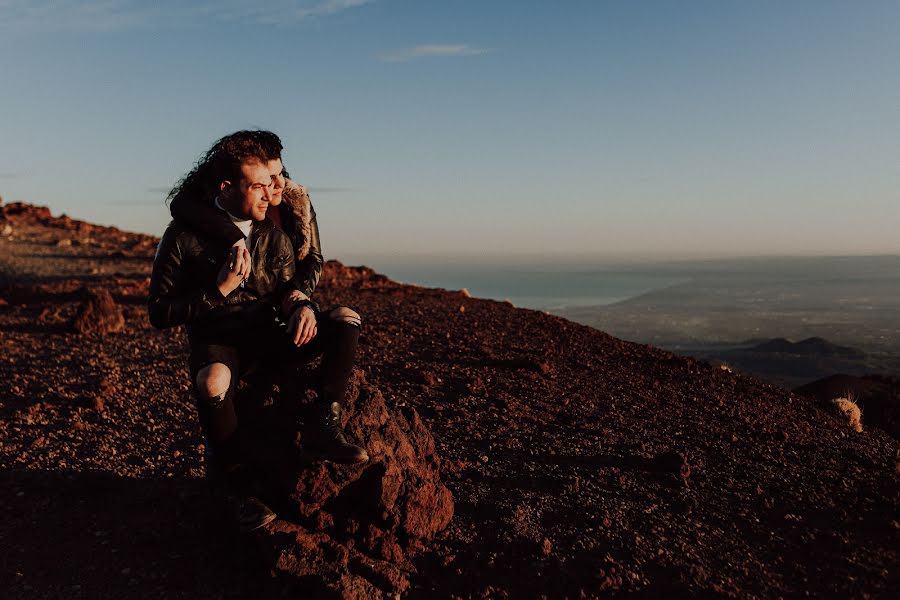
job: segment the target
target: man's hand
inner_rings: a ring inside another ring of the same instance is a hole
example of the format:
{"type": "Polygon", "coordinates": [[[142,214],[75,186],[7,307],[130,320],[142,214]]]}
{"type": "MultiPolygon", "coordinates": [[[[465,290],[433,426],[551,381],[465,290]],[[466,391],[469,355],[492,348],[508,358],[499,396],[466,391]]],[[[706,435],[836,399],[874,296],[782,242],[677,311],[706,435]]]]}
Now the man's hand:
{"type": "Polygon", "coordinates": [[[250,253],[245,246],[236,245],[231,248],[229,256],[223,264],[218,274],[217,281],[218,288],[223,297],[227,297],[232,292],[241,285],[249,271],[250,263],[250,253]]]}
{"type": "Polygon", "coordinates": [[[293,312],[288,322],[288,333],[292,338],[295,345],[300,347],[312,340],[317,333],[317,329],[315,315],[312,309],[307,306],[302,306],[293,312]]]}

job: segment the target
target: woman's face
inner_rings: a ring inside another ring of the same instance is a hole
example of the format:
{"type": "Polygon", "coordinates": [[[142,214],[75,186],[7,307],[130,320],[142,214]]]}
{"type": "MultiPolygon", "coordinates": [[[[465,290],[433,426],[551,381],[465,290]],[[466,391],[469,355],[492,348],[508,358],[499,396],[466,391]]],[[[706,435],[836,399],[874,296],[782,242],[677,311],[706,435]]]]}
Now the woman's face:
{"type": "Polygon", "coordinates": [[[267,162],[267,166],[271,179],[273,185],[270,194],[270,206],[278,206],[282,200],[282,196],[285,186],[284,168],[281,159],[276,159],[267,162]]]}

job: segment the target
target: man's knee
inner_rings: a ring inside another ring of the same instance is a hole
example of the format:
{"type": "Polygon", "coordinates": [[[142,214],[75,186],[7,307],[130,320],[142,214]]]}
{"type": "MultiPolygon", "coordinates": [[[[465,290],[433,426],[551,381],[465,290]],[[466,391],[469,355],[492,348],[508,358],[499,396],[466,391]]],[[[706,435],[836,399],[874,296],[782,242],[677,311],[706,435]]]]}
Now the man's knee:
{"type": "Polygon", "coordinates": [[[208,403],[211,407],[215,408],[221,405],[224,401],[231,384],[231,371],[224,363],[214,363],[204,368],[198,372],[196,380],[197,388],[200,394],[208,403]]]}
{"type": "Polygon", "coordinates": [[[328,313],[329,318],[336,321],[349,324],[358,327],[361,325],[361,318],[359,314],[353,310],[347,307],[337,307],[328,313]]]}

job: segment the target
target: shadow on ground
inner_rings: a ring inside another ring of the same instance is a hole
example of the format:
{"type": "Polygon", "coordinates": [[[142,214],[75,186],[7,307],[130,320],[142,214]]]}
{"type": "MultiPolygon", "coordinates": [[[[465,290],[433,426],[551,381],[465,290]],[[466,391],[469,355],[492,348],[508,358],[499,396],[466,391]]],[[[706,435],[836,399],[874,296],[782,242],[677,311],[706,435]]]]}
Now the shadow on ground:
{"type": "Polygon", "coordinates": [[[264,592],[270,583],[266,568],[252,549],[254,544],[240,543],[237,534],[224,529],[214,513],[204,480],[192,478],[140,479],[125,478],[107,472],[25,471],[4,470],[0,475],[0,501],[4,505],[3,553],[0,583],[6,598],[117,598],[130,597],[185,598],[239,598],[264,592]]]}

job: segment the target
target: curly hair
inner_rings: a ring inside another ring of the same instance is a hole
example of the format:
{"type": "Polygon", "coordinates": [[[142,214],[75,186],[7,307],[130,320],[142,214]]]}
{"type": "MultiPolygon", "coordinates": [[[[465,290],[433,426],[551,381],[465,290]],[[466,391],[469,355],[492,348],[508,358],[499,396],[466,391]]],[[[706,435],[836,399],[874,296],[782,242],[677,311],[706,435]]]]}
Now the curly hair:
{"type": "Polygon", "coordinates": [[[257,159],[263,162],[280,159],[283,147],[280,138],[270,131],[258,130],[242,130],[221,138],[198,160],[193,169],[174,186],[167,196],[167,203],[182,195],[195,201],[210,201],[218,192],[220,183],[225,180],[237,181],[241,176],[240,167],[246,160],[257,159]]]}

